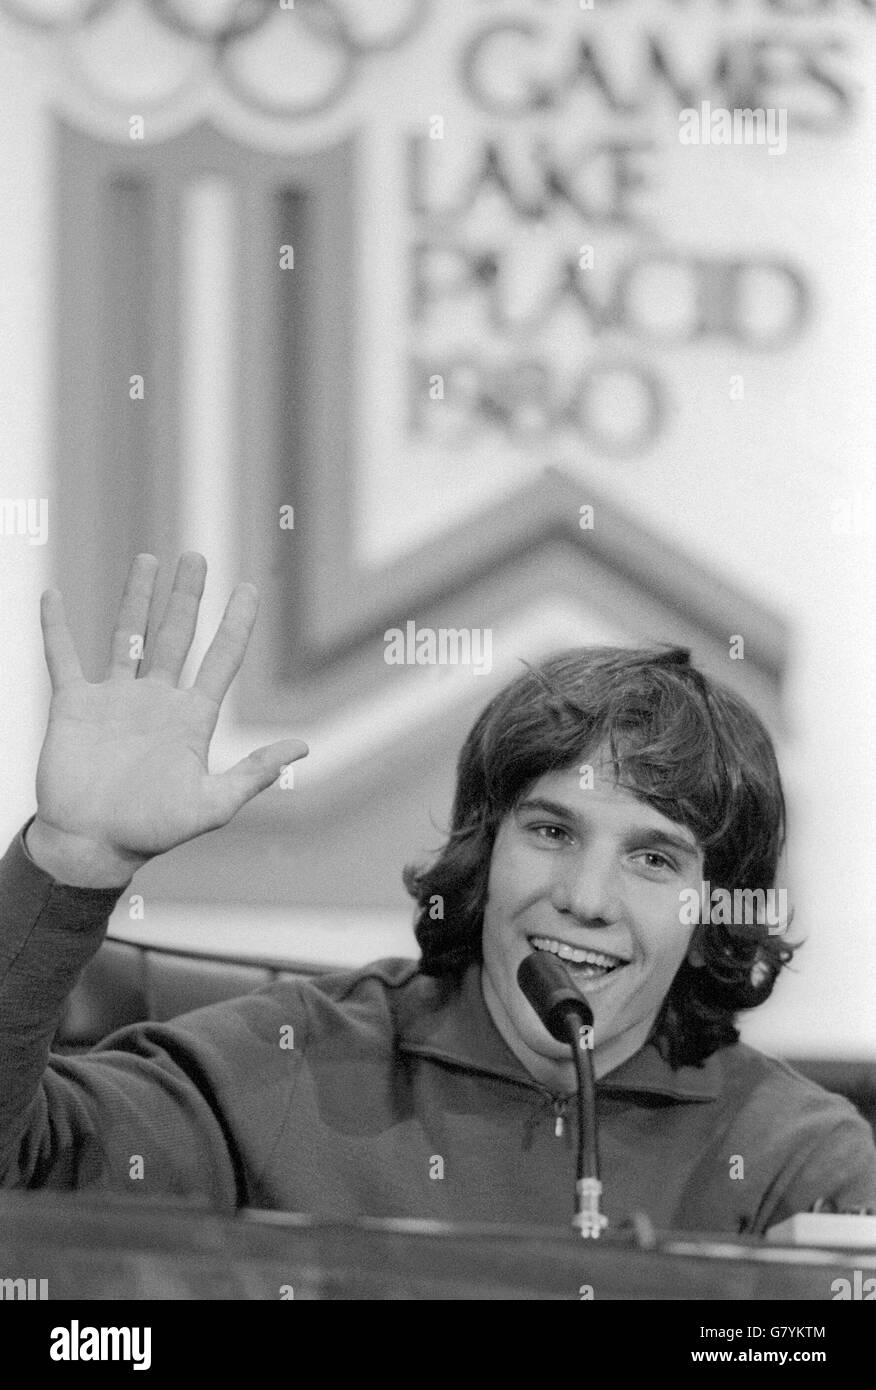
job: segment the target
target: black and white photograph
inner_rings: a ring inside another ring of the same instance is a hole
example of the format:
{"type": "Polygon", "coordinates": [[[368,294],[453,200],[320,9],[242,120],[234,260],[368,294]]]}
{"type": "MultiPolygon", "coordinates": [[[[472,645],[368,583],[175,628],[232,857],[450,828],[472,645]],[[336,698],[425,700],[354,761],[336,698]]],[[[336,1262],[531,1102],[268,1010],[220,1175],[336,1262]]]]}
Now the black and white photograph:
{"type": "Polygon", "coordinates": [[[212,1337],[207,1301],[224,1301],[249,1367],[289,1339],[291,1308],[248,1325],[245,1303],[573,1301],[613,1339],[655,1322],[672,1363],[819,1364],[834,1371],[866,1320],[825,1305],[876,1300],[876,762],[874,600],[876,0],[0,0],[0,742],[0,1303],[21,1364],[64,1376],[104,1363],[164,1376],[180,1337],[212,1337]]]}

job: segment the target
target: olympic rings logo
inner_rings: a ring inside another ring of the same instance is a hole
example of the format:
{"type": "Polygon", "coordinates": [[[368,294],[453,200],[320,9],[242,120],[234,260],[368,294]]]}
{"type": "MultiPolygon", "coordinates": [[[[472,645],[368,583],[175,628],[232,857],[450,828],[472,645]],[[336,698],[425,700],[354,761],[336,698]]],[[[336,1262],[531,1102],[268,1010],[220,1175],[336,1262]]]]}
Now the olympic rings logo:
{"type": "MultiPolygon", "coordinates": [[[[375,33],[370,23],[366,32],[355,20],[355,0],[293,0],[287,7],[275,0],[229,0],[225,14],[215,22],[193,14],[194,6],[181,4],[179,0],[138,0],[147,16],[183,41],[200,46],[207,53],[229,92],[248,106],[268,116],[292,119],[317,114],[335,104],[350,87],[362,63],[374,54],[392,51],[407,41],[422,24],[431,0],[405,0],[400,19],[375,33]],[[246,39],[258,33],[283,10],[302,23],[312,41],[332,52],[336,59],[335,70],[324,90],[313,96],[270,96],[257,90],[240,61],[240,51],[246,39]]],[[[0,13],[34,30],[68,39],[108,16],[120,0],[83,0],[69,7],[69,13],[46,15],[26,0],[0,0],[0,13]]],[[[373,19],[374,4],[368,5],[373,19]]]]}

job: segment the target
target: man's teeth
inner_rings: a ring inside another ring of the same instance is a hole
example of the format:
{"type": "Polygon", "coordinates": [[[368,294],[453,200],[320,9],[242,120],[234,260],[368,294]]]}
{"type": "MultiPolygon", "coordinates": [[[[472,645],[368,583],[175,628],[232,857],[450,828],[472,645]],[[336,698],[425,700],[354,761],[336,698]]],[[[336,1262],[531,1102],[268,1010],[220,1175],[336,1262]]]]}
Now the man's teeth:
{"type": "Polygon", "coordinates": [[[623,958],[599,951],[572,947],[567,943],[544,937],[531,937],[531,944],[535,949],[552,953],[565,961],[577,965],[588,965],[607,970],[627,963],[623,958]]]}

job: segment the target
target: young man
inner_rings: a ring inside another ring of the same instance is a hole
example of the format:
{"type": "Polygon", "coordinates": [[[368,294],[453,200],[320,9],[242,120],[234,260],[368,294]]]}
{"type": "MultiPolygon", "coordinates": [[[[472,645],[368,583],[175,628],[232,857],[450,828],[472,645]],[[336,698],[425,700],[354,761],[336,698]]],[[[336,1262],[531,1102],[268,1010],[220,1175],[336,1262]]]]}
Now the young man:
{"type": "Polygon", "coordinates": [[[177,684],[195,629],[206,566],[200,556],[182,557],[148,671],[139,673],[131,638],[147,631],[156,561],[137,556],[124,591],[106,681],[85,683],[55,591],[43,596],[43,627],[54,697],[37,776],[37,812],[0,863],[0,1173],[4,1185],[204,1196],[223,1209],[258,1206],[340,1216],[416,1216],[470,1221],[569,1224],[574,1177],[574,1075],[569,1053],[545,1030],[515,982],[519,962],[533,949],[560,956],[592,1003],[604,1198],[611,1227],[644,1210],[658,1228],[756,1233],[821,1199],[840,1207],[876,1206],[876,1155],[869,1129],[851,1105],[737,1041],[734,1014],[765,999],[791,950],[778,935],[714,924],[688,925],[680,904],[704,880],[729,890],[772,886],[783,835],[783,796],[770,738],[745,702],[694,671],[683,652],[580,648],[527,671],[489,703],[462,748],[449,842],[431,868],[405,873],[419,907],[420,964],[395,959],[301,984],[279,984],[161,1025],[145,1023],[123,1030],[83,1058],[50,1055],[60,1007],[103,936],[108,915],[136,869],[149,858],[226,821],[307,749],[294,739],[259,750],[224,775],[207,774],[207,749],[222,700],[243,658],[257,605],[251,585],[237,588],[191,690],[177,684]]]}

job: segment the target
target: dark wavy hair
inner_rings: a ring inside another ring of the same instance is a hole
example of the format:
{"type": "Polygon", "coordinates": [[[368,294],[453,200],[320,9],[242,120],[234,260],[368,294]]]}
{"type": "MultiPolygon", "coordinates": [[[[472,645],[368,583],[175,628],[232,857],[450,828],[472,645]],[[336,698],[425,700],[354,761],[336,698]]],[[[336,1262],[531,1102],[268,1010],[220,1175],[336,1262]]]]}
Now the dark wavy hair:
{"type": "MultiPolygon", "coordinates": [[[[772,740],[760,719],[740,696],[690,665],[690,652],[680,647],[637,649],[596,646],[567,650],[531,667],[493,697],[475,722],[461,750],[448,840],[430,866],[406,866],[403,882],[418,904],[415,926],[424,974],[448,975],[481,958],[482,927],[492,849],[499,826],[541,774],[573,767],[601,749],[609,754],[617,783],[695,835],[704,851],[704,876],[715,889],[766,889],[773,886],[785,835],[785,803],[772,740]],[[435,921],[429,907],[440,894],[444,917],[435,921]]],[[[697,926],[696,945],[702,964],[686,959],[675,975],[650,1035],[672,1067],[699,1063],[716,1050],[739,1039],[734,1016],[765,1001],[797,946],[764,929],[739,931],[711,921],[697,926]]]]}

